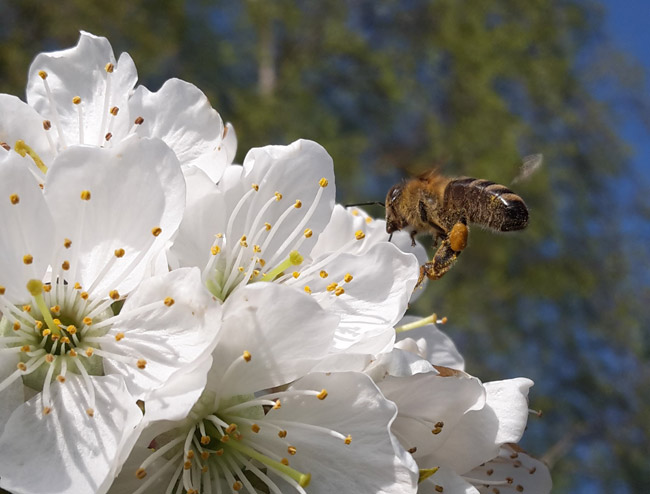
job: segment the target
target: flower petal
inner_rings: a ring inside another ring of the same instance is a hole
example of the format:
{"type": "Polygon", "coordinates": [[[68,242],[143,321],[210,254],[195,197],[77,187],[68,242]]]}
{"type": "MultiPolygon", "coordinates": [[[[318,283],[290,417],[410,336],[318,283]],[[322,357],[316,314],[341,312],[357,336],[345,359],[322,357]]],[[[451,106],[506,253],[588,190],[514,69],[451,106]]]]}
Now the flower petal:
{"type": "Polygon", "coordinates": [[[23,158],[13,152],[7,153],[3,151],[0,154],[0,218],[2,230],[0,238],[0,286],[5,288],[5,297],[15,304],[23,303],[31,298],[25,286],[30,279],[43,280],[51,259],[51,246],[54,236],[53,221],[37,181],[29,170],[30,157],[23,158]]]}
{"type": "Polygon", "coordinates": [[[38,55],[30,66],[27,87],[27,101],[44,117],[50,120],[59,136],[61,148],[74,144],[85,144],[102,145],[105,141],[105,136],[109,129],[117,129],[117,124],[108,125],[111,118],[120,121],[128,120],[127,107],[127,100],[137,80],[137,74],[135,66],[128,54],[124,54],[116,61],[110,44],[106,38],[95,36],[85,32],[81,32],[78,44],[72,48],[38,55]],[[80,122],[78,105],[73,104],[73,97],[80,97],[83,120],[80,122]],[[122,110],[114,117],[109,111],[113,106],[122,110]],[[110,73],[105,69],[110,62],[114,68],[110,73]],[[45,80],[40,76],[44,70],[48,75],[45,80]],[[46,82],[50,90],[49,94],[45,87],[46,82]]]}
{"type": "Polygon", "coordinates": [[[139,282],[153,256],[162,249],[178,227],[183,213],[185,198],[185,186],[179,163],[174,154],[162,141],[155,139],[139,139],[134,136],[109,149],[75,146],[59,154],[46,178],[45,195],[57,225],[56,245],[62,246],[65,238],[72,240],[72,247],[59,255],[70,262],[71,268],[66,275],[72,282],[78,282],[92,295],[106,296],[110,290],[116,289],[125,294],[139,282]],[[121,258],[115,253],[119,249],[125,249],[121,258]]]}
{"type": "Polygon", "coordinates": [[[506,444],[500,449],[499,456],[470,472],[466,475],[479,481],[477,485],[480,493],[485,494],[490,494],[494,493],[491,483],[495,483],[500,492],[504,494],[515,494],[521,492],[528,494],[550,494],[552,487],[552,480],[548,467],[540,461],[530,456],[515,444],[506,444]]]}
{"type": "Polygon", "coordinates": [[[531,380],[523,378],[517,378],[508,380],[485,383],[486,394],[486,404],[482,409],[470,411],[463,416],[457,426],[446,435],[439,456],[441,463],[459,473],[464,473],[497,456],[500,446],[506,442],[515,442],[520,439],[526,426],[528,415],[528,389],[534,384],[531,380]]]}
{"type": "Polygon", "coordinates": [[[246,286],[232,294],[224,305],[223,321],[214,355],[214,365],[211,373],[221,396],[243,395],[288,383],[306,374],[327,353],[338,322],[338,317],[325,311],[307,295],[293,288],[272,283],[258,283],[246,286]],[[231,365],[238,365],[235,377],[229,378],[225,375],[231,365]],[[244,362],[242,356],[245,351],[250,353],[250,361],[244,362]]]}
{"type": "Polygon", "coordinates": [[[321,401],[312,396],[297,396],[284,398],[281,408],[268,412],[264,420],[269,422],[280,421],[287,424],[287,441],[298,450],[290,459],[292,468],[311,474],[312,478],[308,489],[311,494],[334,493],[370,493],[403,494],[417,491],[417,469],[410,455],[397,445],[390,431],[390,425],[397,412],[395,405],[383,397],[371,380],[363,374],[348,372],[328,374],[311,374],[293,384],[290,389],[328,390],[327,398],[321,401]],[[350,444],[346,444],[341,438],[326,434],[328,428],[351,438],[350,444]],[[293,427],[288,423],[312,425],[322,429],[293,427]]]}
{"type": "Polygon", "coordinates": [[[373,246],[362,255],[339,253],[316,259],[296,279],[290,278],[285,282],[302,288],[308,286],[314,298],[327,310],[339,315],[341,319],[335,338],[335,346],[333,351],[341,351],[376,354],[392,346],[394,335],[393,325],[402,317],[408,306],[408,301],[417,280],[418,266],[416,258],[412,255],[402,253],[393,245],[386,242],[382,242],[373,246]]]}
{"type": "MultiPolygon", "coordinates": [[[[428,324],[424,326],[398,334],[396,339],[398,340],[395,346],[416,354],[435,365],[446,367],[463,371],[465,364],[464,359],[456,347],[452,339],[433,324],[428,324]]],[[[411,316],[406,316],[397,324],[401,326],[416,321],[418,318],[411,316]]]]}
{"type": "MultiPolygon", "coordinates": [[[[127,361],[106,359],[104,366],[107,373],[119,372],[125,379],[128,387],[134,396],[146,401],[150,392],[166,384],[168,380],[186,372],[193,373],[199,360],[209,360],[219,330],[220,310],[203,286],[198,269],[182,268],[163,275],[149,278],[130,294],[119,315],[109,331],[108,335],[117,337],[111,342],[102,344],[103,350],[129,357],[127,361]],[[146,311],[141,311],[142,307],[151,307],[146,311]],[[136,367],[135,362],[142,362],[136,367]],[[118,334],[125,336],[119,339],[118,334]]],[[[192,403],[177,403],[182,407],[191,407],[192,403]]],[[[159,392],[158,397],[165,396],[164,392],[159,392]]]]}
{"type": "Polygon", "coordinates": [[[226,135],[231,129],[225,127],[219,115],[211,106],[206,96],[194,85],[178,79],[170,79],[163,84],[159,91],[153,93],[143,86],[138,87],[129,101],[130,115],[143,117],[144,121],[138,128],[138,135],[161,138],[172,148],[183,166],[197,166],[207,173],[213,182],[217,182],[221,176],[225,167],[231,163],[234,156],[232,138],[236,138],[233,131],[227,146],[223,146],[226,135]]]}
{"type": "MultiPolygon", "coordinates": [[[[49,143],[47,133],[43,126],[43,118],[30,106],[14,96],[5,94],[0,94],[0,129],[0,143],[5,143],[13,148],[18,140],[24,141],[38,156],[45,166],[50,166],[56,152],[49,143]]],[[[43,180],[43,173],[36,165],[31,158],[25,162],[38,180],[43,180]]]]}
{"type": "Polygon", "coordinates": [[[69,374],[65,383],[53,383],[52,410],[48,415],[43,415],[42,393],[14,411],[0,439],[0,487],[16,493],[30,493],[75,494],[81,492],[91,492],[100,494],[107,491],[124,458],[119,455],[121,451],[128,450],[135,439],[133,432],[143,416],[132,396],[127,392],[122,379],[116,376],[92,377],[95,394],[95,416],[88,416],[85,405],[90,401],[83,380],[78,376],[69,374]]]}

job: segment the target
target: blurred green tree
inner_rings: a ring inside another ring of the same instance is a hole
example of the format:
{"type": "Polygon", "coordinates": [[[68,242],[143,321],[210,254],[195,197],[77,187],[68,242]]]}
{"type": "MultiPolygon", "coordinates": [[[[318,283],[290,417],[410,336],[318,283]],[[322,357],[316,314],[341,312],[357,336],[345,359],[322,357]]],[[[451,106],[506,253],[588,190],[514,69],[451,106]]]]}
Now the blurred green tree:
{"type": "Polygon", "coordinates": [[[647,102],[640,95],[642,75],[626,57],[609,48],[602,34],[602,9],[595,0],[356,0],[227,2],[219,0],[86,2],[81,0],[62,0],[53,4],[29,0],[0,0],[0,90],[22,95],[28,63],[37,52],[74,45],[80,28],[109,37],[117,53],[126,49],[136,61],[142,83],[155,90],[169,76],[189,80],[206,92],[225,120],[233,121],[240,141],[238,161],[251,146],[289,142],[300,136],[320,141],[335,158],[340,203],[381,200],[391,183],[435,166],[452,175],[471,175],[507,184],[516,176],[522,155],[544,152],[545,164],[529,181],[516,187],[531,208],[531,226],[522,234],[498,236],[473,228],[469,248],[452,271],[429,287],[414,309],[447,314],[452,321],[447,329],[465,353],[470,371],[486,380],[525,375],[536,380],[531,406],[545,411],[543,419],[532,419],[524,446],[552,464],[557,492],[650,492],[650,463],[646,460],[650,433],[649,366],[650,344],[648,332],[650,295],[646,193],[628,165],[628,151],[615,130],[621,101],[647,121],[647,102]]]}

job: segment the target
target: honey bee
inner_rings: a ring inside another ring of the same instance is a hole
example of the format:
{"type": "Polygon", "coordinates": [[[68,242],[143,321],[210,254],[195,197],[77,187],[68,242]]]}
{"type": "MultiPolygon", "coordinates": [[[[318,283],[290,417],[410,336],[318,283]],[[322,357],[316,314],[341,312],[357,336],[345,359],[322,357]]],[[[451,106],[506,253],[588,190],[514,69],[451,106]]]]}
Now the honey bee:
{"type": "Polygon", "coordinates": [[[386,231],[390,234],[397,230],[409,230],[413,246],[417,233],[429,233],[434,235],[434,246],[440,244],[432,260],[421,266],[417,287],[421,284],[425,276],[432,280],[440,279],[454,264],[467,245],[470,222],[495,231],[502,232],[521,230],[527,226],[529,214],[523,199],[505,186],[486,180],[466,177],[454,178],[445,177],[434,171],[429,171],[415,178],[394,186],[388,191],[385,202],[386,214],[386,231]]]}

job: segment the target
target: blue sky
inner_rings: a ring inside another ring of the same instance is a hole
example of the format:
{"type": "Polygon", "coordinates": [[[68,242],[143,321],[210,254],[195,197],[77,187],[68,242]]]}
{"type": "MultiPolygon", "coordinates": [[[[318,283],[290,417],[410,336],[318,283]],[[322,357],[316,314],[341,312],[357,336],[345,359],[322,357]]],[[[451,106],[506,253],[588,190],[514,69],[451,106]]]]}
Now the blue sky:
{"type": "MultiPolygon", "coordinates": [[[[647,77],[650,72],[650,0],[603,0],[602,2],[607,9],[606,22],[606,30],[609,37],[615,46],[633,56],[644,67],[646,74],[646,97],[650,98],[650,82],[647,77]]],[[[621,135],[628,141],[635,151],[633,158],[634,167],[638,174],[642,176],[646,186],[650,185],[650,133],[636,118],[628,118],[620,130],[621,135]]]]}

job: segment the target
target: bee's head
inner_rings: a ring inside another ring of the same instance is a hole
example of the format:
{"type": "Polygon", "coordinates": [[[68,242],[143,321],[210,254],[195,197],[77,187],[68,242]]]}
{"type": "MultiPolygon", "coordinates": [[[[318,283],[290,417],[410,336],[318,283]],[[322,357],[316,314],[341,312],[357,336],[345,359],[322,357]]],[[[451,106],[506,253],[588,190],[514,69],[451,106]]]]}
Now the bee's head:
{"type": "Polygon", "coordinates": [[[404,220],[398,212],[397,204],[398,204],[401,198],[403,187],[401,183],[394,186],[388,191],[385,202],[386,214],[386,231],[390,234],[397,230],[399,230],[406,226],[404,220]]]}

